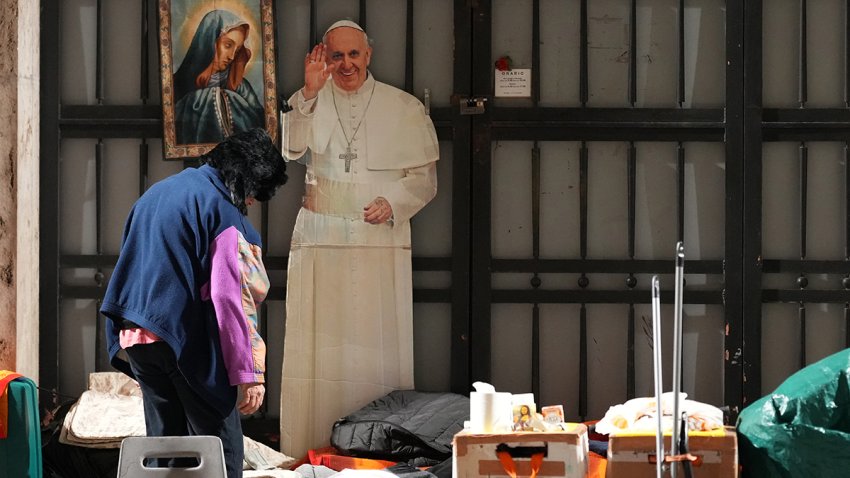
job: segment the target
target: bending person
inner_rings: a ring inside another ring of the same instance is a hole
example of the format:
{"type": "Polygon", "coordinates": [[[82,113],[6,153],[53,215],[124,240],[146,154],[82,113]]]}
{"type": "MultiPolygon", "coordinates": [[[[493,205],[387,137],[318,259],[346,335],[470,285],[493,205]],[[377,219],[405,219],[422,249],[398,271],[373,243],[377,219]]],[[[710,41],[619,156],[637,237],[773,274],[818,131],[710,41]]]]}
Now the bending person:
{"type": "Polygon", "coordinates": [[[366,34],[355,22],[339,21],[328,29],[322,42],[305,56],[305,85],[289,99],[294,109],[285,115],[283,154],[289,159],[296,159],[306,165],[306,190],[293,233],[289,259],[286,306],[287,317],[282,378],[281,423],[281,448],[288,455],[301,457],[308,449],[327,445],[334,421],[395,389],[413,389],[412,297],[410,219],[437,194],[436,165],[439,153],[435,130],[421,103],[415,97],[375,79],[367,69],[372,53],[366,34]]]}
{"type": "Polygon", "coordinates": [[[190,168],[152,185],[133,206],[126,223],[120,253],[100,310],[106,317],[106,337],[109,356],[113,366],[137,380],[142,390],[147,436],[214,435],[222,440],[229,478],[241,478],[244,453],[240,414],[252,414],[258,409],[264,399],[265,345],[257,330],[257,308],[270,287],[262,261],[260,236],[246,217],[247,207],[270,198],[286,180],[284,161],[264,130],[256,129],[231,136],[200,159],[206,164],[198,168],[190,168]],[[127,353],[129,364],[116,356],[122,348],[127,353]]]}

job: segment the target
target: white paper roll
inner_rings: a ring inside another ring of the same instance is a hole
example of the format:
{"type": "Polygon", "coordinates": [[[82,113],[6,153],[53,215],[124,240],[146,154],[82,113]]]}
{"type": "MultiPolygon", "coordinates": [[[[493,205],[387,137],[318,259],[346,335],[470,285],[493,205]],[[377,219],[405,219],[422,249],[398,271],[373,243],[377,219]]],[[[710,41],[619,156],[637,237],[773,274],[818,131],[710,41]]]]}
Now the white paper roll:
{"type": "Polygon", "coordinates": [[[470,416],[471,432],[480,434],[499,433],[510,432],[512,422],[511,393],[503,392],[470,392],[470,416]]]}

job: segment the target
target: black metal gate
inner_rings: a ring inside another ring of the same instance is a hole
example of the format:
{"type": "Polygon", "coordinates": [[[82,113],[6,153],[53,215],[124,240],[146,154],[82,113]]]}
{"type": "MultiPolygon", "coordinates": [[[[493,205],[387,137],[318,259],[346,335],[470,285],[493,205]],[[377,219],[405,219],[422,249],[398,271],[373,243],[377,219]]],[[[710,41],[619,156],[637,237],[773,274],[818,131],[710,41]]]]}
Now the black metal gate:
{"type": "MultiPolygon", "coordinates": [[[[814,347],[806,323],[807,304],[843,304],[842,348],[850,345],[850,244],[850,173],[846,173],[840,204],[822,205],[806,180],[819,165],[809,155],[809,142],[841,142],[846,170],[850,119],[846,90],[850,73],[846,37],[842,49],[844,98],[841,105],[812,108],[807,104],[807,2],[799,0],[799,103],[788,107],[763,108],[763,27],[765,8],[762,1],[610,0],[602,3],[585,0],[453,0],[452,100],[431,107],[431,115],[451,160],[450,206],[451,252],[414,258],[414,272],[450,275],[450,285],[416,285],[415,302],[450,305],[450,330],[440,345],[450,353],[450,379],[441,387],[466,393],[474,380],[488,380],[514,392],[533,391],[540,400],[567,402],[571,419],[593,418],[599,411],[590,402],[616,403],[643,393],[645,381],[641,318],[649,301],[649,275],[672,275],[674,242],[693,244],[702,238],[700,216],[691,214],[694,183],[708,191],[707,178],[691,171],[704,150],[721,151],[723,192],[709,198],[722,213],[719,254],[693,255],[686,262],[685,304],[722,310],[722,324],[691,323],[697,334],[721,334],[721,346],[705,362],[695,358],[694,372],[718,378],[724,384],[714,404],[728,406],[732,415],[763,393],[762,373],[780,376],[791,370],[773,367],[763,351],[764,331],[772,327],[764,304],[793,303],[798,309],[798,367],[826,354],[835,344],[814,347]],[[794,141],[798,150],[799,211],[784,211],[779,219],[798,223],[799,257],[763,257],[764,162],[764,142],[794,141]],[[532,77],[531,97],[519,100],[494,97],[494,60],[503,54],[506,14],[530,33],[526,65],[532,77]],[[709,105],[693,101],[688,84],[694,77],[693,27],[709,21],[686,16],[689,8],[718,17],[724,34],[699,47],[724,52],[712,70],[722,84],[722,99],[709,105]],[[643,101],[645,33],[664,24],[671,33],[663,43],[672,89],[666,101],[643,101]],[[841,209],[843,251],[810,259],[807,220],[817,207],[841,209]],[[611,11],[622,12],[622,77],[611,79],[598,76],[600,27],[613,24],[611,11]],[[576,91],[564,101],[550,101],[544,91],[558,91],[546,81],[567,75],[552,50],[576,60],[568,70],[576,91]],[[525,190],[520,206],[529,219],[518,236],[503,202],[513,188],[525,190]],[[647,222],[644,201],[655,188],[671,191],[662,201],[667,217],[647,222]],[[668,165],[648,165],[656,155],[669,155],[670,174],[651,176],[668,165]],[[626,85],[620,96],[603,93],[609,79],[626,85]],[[553,36],[550,21],[556,10],[564,36],[553,36]],[[620,383],[613,393],[601,393],[593,382],[620,383]],[[650,6],[667,15],[653,23],[644,17],[650,6]],[[663,241],[655,241],[647,225],[661,224],[663,241]],[[558,213],[574,227],[551,226],[558,213]],[[523,329],[507,339],[502,323],[523,329]],[[617,339],[606,348],[597,344],[609,334],[617,339]],[[554,190],[565,193],[561,203],[550,200],[554,190]],[[548,230],[569,231],[561,242],[548,230]],[[599,225],[608,216],[616,217],[610,229],[599,225]],[[616,239],[613,251],[599,246],[616,239]],[[516,161],[505,170],[505,154],[516,161]],[[558,180],[550,171],[569,172],[558,180]],[[613,378],[599,372],[611,366],[613,378]]],[[[110,204],[104,202],[105,143],[119,137],[137,141],[138,195],[146,189],[161,125],[156,90],[156,1],[124,2],[139,10],[139,68],[126,77],[140,79],[138,104],[112,104],[104,93],[106,1],[78,0],[96,11],[89,36],[94,39],[94,101],[82,105],[63,99],[63,14],[70,6],[57,0],[42,1],[41,223],[41,386],[58,390],[62,375],[84,373],[62,363],[62,333],[75,326],[62,317],[63,300],[99,300],[116,252],[103,246],[101,218],[110,204]],[[64,176],[60,164],[64,140],[87,139],[95,165],[94,248],[90,252],[63,246],[61,221],[77,220],[61,217],[63,182],[80,180],[64,176]],[[66,280],[68,270],[90,275],[91,280],[66,280]]],[[[310,26],[303,48],[317,38],[320,9],[347,9],[364,24],[379,25],[386,5],[404,4],[404,75],[397,85],[415,93],[414,43],[428,33],[414,30],[414,13],[430,7],[425,0],[336,2],[275,1],[276,12],[299,13],[310,26]]],[[[276,251],[265,262],[279,280],[285,274],[286,251],[276,251]]],[[[260,220],[264,243],[278,224],[265,205],[260,220]]],[[[100,343],[96,338],[92,370],[106,369],[100,343]]],[[[277,283],[269,299],[282,302],[284,288],[277,283]]],[[[833,2],[843,18],[850,18],[846,2],[833,2]]],[[[279,61],[278,78],[291,77],[279,61]]],[[[413,242],[426,241],[428,232],[419,232],[413,242]]],[[[662,299],[671,304],[671,290],[662,299]]]]}
{"type": "MultiPolygon", "coordinates": [[[[619,107],[593,105],[591,71],[594,56],[589,30],[594,4],[586,1],[568,2],[578,16],[574,42],[561,47],[575,50],[579,59],[575,74],[579,86],[576,106],[564,107],[541,105],[541,78],[552,74],[553,65],[540,61],[542,48],[558,48],[541,39],[542,6],[552,10],[552,2],[521,2],[531,13],[531,97],[524,101],[493,99],[493,59],[501,56],[491,49],[496,1],[477,1],[472,20],[473,70],[469,98],[487,99],[483,114],[472,116],[472,232],[470,349],[472,379],[490,379],[494,374],[490,360],[482,359],[500,354],[493,344],[492,312],[497,304],[530,304],[529,376],[508,386],[529,389],[548,400],[571,403],[568,414],[583,420],[591,417],[589,402],[605,400],[604,407],[636,396],[636,339],[640,341],[640,304],[650,303],[648,275],[669,275],[674,269],[673,256],[675,241],[689,241],[685,234],[685,166],[690,144],[697,142],[726,142],[725,248],[722,258],[686,260],[686,274],[718,276],[708,287],[685,291],[684,303],[722,305],[725,318],[724,403],[737,410],[742,402],[742,330],[741,295],[722,286],[740,274],[743,242],[733,234],[743,229],[741,146],[734,141],[744,125],[727,112],[743,103],[740,51],[731,37],[714,48],[727,48],[728,69],[725,103],[714,108],[688,107],[685,96],[686,57],[696,52],[685,52],[684,2],[660,2],[676,10],[674,39],[676,96],[667,107],[640,107],[638,83],[638,38],[642,24],[637,21],[640,1],[619,2],[619,9],[628,12],[628,39],[624,53],[627,92],[619,107]],[[493,194],[505,194],[492,188],[495,149],[491,143],[523,141],[526,146],[525,157],[518,158],[530,171],[530,203],[524,208],[531,214],[531,248],[522,256],[496,256],[492,250],[493,220],[497,213],[492,204],[493,194]],[[676,233],[658,256],[636,253],[636,205],[641,143],[662,142],[675,149],[676,166],[672,179],[675,183],[675,205],[669,218],[676,233]],[[541,200],[542,194],[541,145],[554,143],[572,142],[573,146],[560,160],[575,156],[578,170],[571,170],[578,190],[578,232],[564,239],[564,246],[576,255],[548,258],[541,256],[541,200]],[[622,167],[626,172],[620,209],[625,227],[621,248],[612,254],[588,253],[594,239],[588,225],[592,217],[588,199],[595,194],[588,176],[593,169],[592,150],[606,144],[621,143],[622,167]],[[589,311],[599,304],[623,304],[617,326],[626,330],[625,340],[617,345],[626,351],[625,359],[611,372],[623,383],[616,397],[592,396],[592,382],[605,379],[592,370],[590,344],[608,332],[591,330],[589,311]],[[548,304],[575,304],[569,312],[556,318],[576,336],[578,349],[561,367],[574,370],[575,391],[546,394],[547,383],[558,379],[543,363],[542,346],[546,333],[542,330],[541,308],[548,304]],[[496,288],[491,284],[499,274],[523,274],[528,283],[496,288]],[[577,241],[579,247],[570,247],[569,240],[577,241]]],[[[742,19],[729,4],[726,13],[727,33],[733,36],[742,19]]],[[[663,301],[672,302],[670,280],[663,301]]],[[[596,88],[597,104],[601,95],[596,88]]]]}

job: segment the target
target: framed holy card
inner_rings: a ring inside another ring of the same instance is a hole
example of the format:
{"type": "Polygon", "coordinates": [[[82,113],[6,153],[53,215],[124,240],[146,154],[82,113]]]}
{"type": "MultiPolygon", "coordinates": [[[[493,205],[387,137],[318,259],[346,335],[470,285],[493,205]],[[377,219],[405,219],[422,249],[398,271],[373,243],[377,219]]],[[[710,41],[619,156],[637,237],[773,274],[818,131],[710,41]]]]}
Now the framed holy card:
{"type": "Polygon", "coordinates": [[[160,74],[162,97],[164,158],[171,159],[199,157],[233,133],[257,127],[265,128],[274,142],[278,134],[275,68],[273,0],[158,0],[159,22],[160,74]]]}

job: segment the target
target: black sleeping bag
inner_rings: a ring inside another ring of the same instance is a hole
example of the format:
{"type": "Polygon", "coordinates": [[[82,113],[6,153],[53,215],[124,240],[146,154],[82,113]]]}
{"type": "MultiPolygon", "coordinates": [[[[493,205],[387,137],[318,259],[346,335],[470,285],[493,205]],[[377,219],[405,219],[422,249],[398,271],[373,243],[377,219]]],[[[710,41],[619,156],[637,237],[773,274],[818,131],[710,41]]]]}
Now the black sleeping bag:
{"type": "Polygon", "coordinates": [[[451,457],[453,436],[463,429],[463,422],[469,419],[469,400],[466,396],[449,393],[430,393],[405,390],[392,392],[385,396],[370,403],[361,409],[337,421],[333,426],[331,442],[341,453],[358,457],[384,459],[398,462],[416,460],[422,463],[436,463],[451,457]]]}

